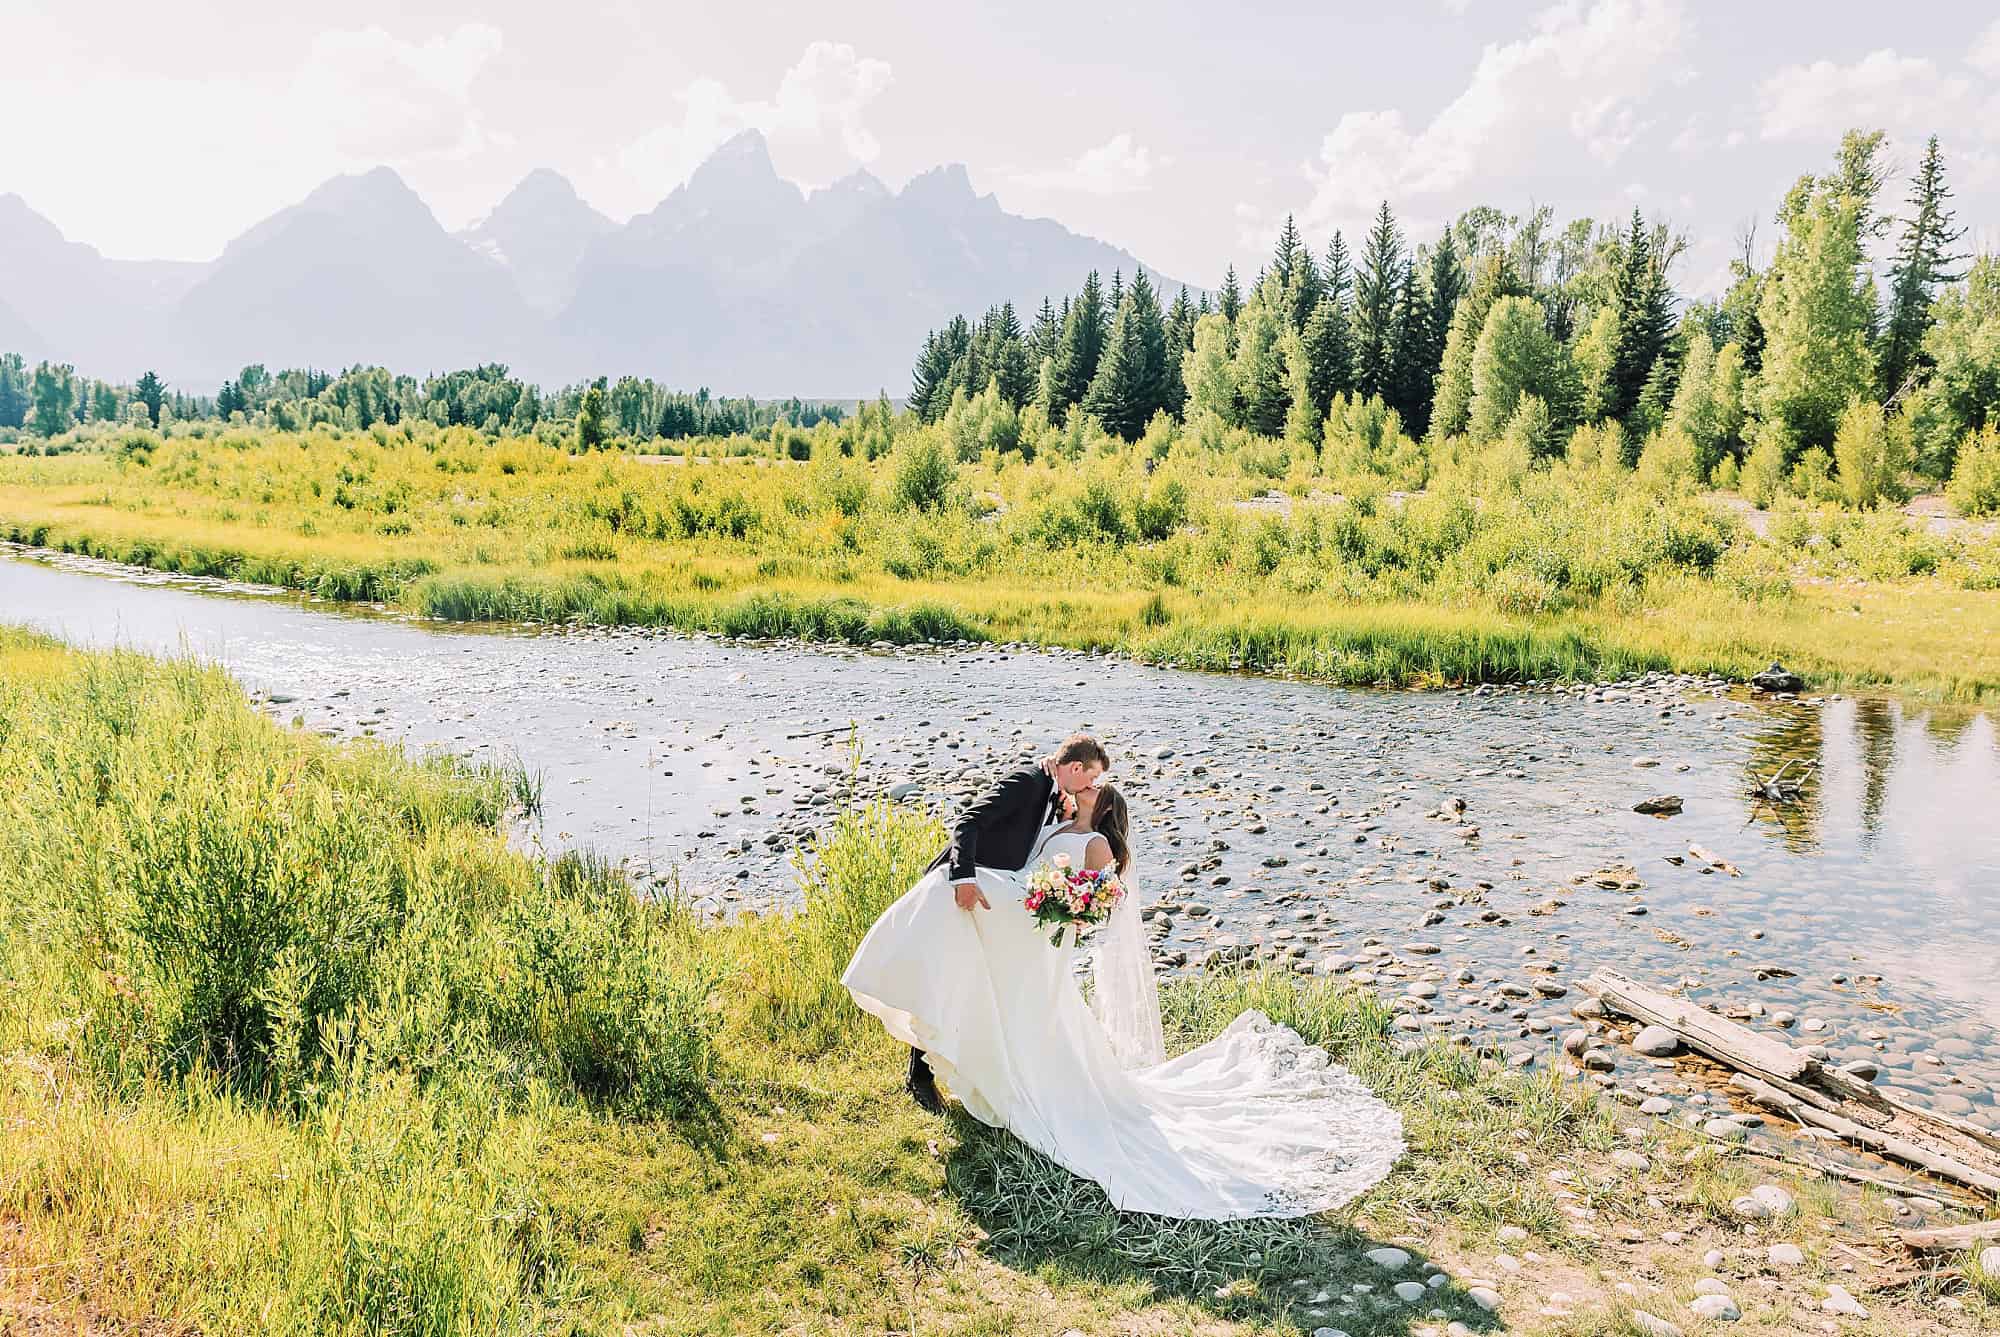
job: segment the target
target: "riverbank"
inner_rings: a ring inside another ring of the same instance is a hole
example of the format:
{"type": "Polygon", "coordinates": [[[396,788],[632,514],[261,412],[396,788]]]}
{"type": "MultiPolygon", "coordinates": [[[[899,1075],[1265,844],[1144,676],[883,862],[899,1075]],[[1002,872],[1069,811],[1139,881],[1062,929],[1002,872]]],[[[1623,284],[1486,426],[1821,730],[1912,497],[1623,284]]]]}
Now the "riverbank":
{"type": "Polygon", "coordinates": [[[0,853],[13,870],[0,895],[0,1317],[30,1330],[268,1332],[569,1331],[1018,1331],[1413,1334],[1447,1325],[1568,1334],[1626,1332],[1637,1308],[1693,1329],[1698,1281],[1723,1287],[1751,1332],[1796,1332],[1841,1284],[1872,1312],[1842,1330],[1901,1334],[1976,1330],[1996,1317],[2000,1293],[1924,1284],[1873,1294],[1872,1226],[1905,1221],[1884,1197],[1810,1180],[1684,1129],[1630,1120],[1571,1071],[1511,1072],[1445,1043],[1398,1044],[1386,1005],[1338,982],[1231,974],[1169,984],[1164,1001],[1176,1046],[1210,1035],[1244,1006],[1261,1006],[1341,1057],[1404,1112],[1412,1147],[1403,1167],[1341,1222],[1208,1226],[1119,1217],[1091,1187],[963,1117],[924,1117],[900,1094],[894,1048],[848,1004],[833,978],[863,929],[928,856],[939,834],[923,814],[880,806],[845,808],[802,861],[804,914],[703,924],[583,858],[544,864],[508,851],[496,822],[534,792],[510,773],[327,740],[266,721],[220,673],[126,654],[84,654],[11,630],[0,635],[0,853]],[[1786,1187],[1798,1210],[1748,1223],[1731,1203],[1764,1181],[1786,1187]]]}
{"type": "Polygon", "coordinates": [[[230,435],[114,454],[0,458],[0,538],[167,570],[261,583],[447,619],[663,626],[725,635],[847,642],[1016,642],[1124,652],[1148,662],[1282,674],[1342,685],[1600,681],[1658,669],[1744,678],[1778,658],[1820,689],[1886,688],[1917,698],[1971,703],[2000,699],[2000,544],[1926,534],[1890,514],[1786,510],[1760,538],[1721,504],[1568,465],[1521,479],[1439,482],[1423,497],[1335,497],[1306,477],[1288,482],[1302,500],[1279,515],[1244,511],[1238,494],[1260,489],[1230,456],[1181,445],[1141,488],[1117,446],[1076,461],[936,463],[945,500],[930,510],[907,502],[909,462],[838,459],[662,469],[619,454],[578,459],[539,445],[433,431],[426,437],[230,435]]]}

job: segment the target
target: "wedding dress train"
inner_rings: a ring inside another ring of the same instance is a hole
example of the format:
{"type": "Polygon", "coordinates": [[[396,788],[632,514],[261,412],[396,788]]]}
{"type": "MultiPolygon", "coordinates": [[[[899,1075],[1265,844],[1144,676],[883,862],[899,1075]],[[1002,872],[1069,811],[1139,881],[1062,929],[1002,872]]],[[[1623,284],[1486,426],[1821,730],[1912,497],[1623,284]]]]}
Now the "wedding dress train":
{"type": "MultiPolygon", "coordinates": [[[[1025,874],[979,868],[976,876],[991,909],[958,910],[946,870],[928,873],[874,924],[842,977],[857,1002],[900,1040],[924,1050],[934,1072],[975,1118],[1008,1130],[1070,1171],[1098,1182],[1117,1208],[1187,1219],[1222,1220],[1310,1215],[1340,1207],[1385,1177],[1403,1151],[1400,1117],[1326,1053],[1258,1012],[1246,1012],[1200,1048],[1168,1060],[1130,1069],[1080,990],[1072,970],[1076,947],[1054,947],[1023,905],[1025,874]]],[[[1057,832],[1046,840],[1042,854],[1067,853],[1080,866],[1091,833],[1057,832]]]]}

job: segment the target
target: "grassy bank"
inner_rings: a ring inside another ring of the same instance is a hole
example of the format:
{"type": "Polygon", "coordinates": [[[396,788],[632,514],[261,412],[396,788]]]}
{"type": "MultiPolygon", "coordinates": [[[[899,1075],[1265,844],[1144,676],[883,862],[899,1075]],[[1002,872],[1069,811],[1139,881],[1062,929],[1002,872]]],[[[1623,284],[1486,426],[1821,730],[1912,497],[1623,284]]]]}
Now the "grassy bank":
{"type": "Polygon", "coordinates": [[[1421,495],[1386,494],[1379,478],[1329,477],[1297,458],[1279,468],[1244,443],[1208,446],[1196,435],[1132,445],[1084,432],[1073,455],[956,457],[935,428],[912,427],[875,461],[843,455],[834,440],[813,460],[694,458],[667,463],[616,453],[575,457],[533,442],[421,427],[413,431],[148,437],[55,457],[0,457],[0,537],[169,570],[247,580],[452,619],[659,625],[724,634],[852,641],[1014,640],[1120,650],[1161,662],[1279,672],[1348,684],[1593,679],[1658,668],[1745,675],[1777,657],[1825,687],[1883,686],[1934,699],[1983,701],[2000,693],[2000,545],[1982,531],[1932,536],[1893,514],[1787,504],[1762,537],[1688,488],[1583,458],[1511,473],[1486,460],[1439,467],[1421,495]]]}
{"type": "MultiPolygon", "coordinates": [[[[1631,1304],[1679,1315],[1705,1235],[1732,1246],[1728,1202],[1750,1182],[1748,1166],[1682,1133],[1644,1132],[1655,1168],[1642,1176],[1604,1164],[1625,1138],[1611,1109],[1562,1075],[1506,1072],[1446,1046],[1398,1050],[1382,1003],[1347,986],[1252,975],[1173,983],[1163,998],[1173,1045],[1192,1044],[1256,1005],[1338,1054],[1404,1112],[1411,1153],[1396,1174],[1340,1221],[1212,1225],[1120,1216],[1096,1191],[1010,1139],[963,1119],[925,1117],[901,1095],[895,1047],[847,1001],[835,977],[867,925],[920,868],[940,835],[930,817],[880,806],[848,809],[801,859],[806,912],[717,925],[635,897],[618,876],[591,861],[538,862],[511,851],[494,822],[533,789],[509,774],[286,730],[260,716],[226,677],[193,664],[69,651],[36,636],[0,631],[0,963],[0,1329],[233,1333],[1009,1333],[1021,1331],[1408,1334],[1424,1324],[1357,1250],[1391,1239],[1461,1278],[1491,1275],[1496,1247],[1529,1257],[1521,1274],[1495,1278],[1510,1331],[1623,1333],[1631,1304]],[[1671,1221],[1692,1238],[1684,1247],[1642,1246],[1671,1221]],[[1536,1316],[1551,1289],[1570,1292],[1566,1318],[1536,1316]],[[1638,1267],[1649,1281],[1630,1297],[1610,1287],[1638,1267]],[[1525,1244],[1495,1245],[1502,1225],[1531,1231],[1525,1244]]],[[[1810,1278],[1841,1276],[1837,1234],[1887,1209],[1799,1184],[1810,1278]]],[[[1926,1293],[1876,1299],[1873,1332],[1938,1332],[1926,1293]]],[[[1426,1301],[1478,1331],[1496,1324],[1456,1279],[1426,1301]]],[[[1744,1306],[1750,1331],[1789,1332],[1792,1310],[1773,1301],[1744,1306]]],[[[1992,1290],[1960,1297],[1974,1323],[1999,1315],[1992,1290]]]]}

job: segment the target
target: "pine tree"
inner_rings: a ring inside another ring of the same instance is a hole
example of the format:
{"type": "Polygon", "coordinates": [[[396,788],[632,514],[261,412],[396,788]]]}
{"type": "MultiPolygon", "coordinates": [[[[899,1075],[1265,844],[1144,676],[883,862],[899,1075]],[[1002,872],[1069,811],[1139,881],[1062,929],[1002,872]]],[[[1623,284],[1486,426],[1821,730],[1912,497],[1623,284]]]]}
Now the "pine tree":
{"type": "MultiPolygon", "coordinates": [[[[1450,230],[1446,228],[1432,252],[1430,260],[1424,355],[1427,366],[1426,416],[1442,361],[1452,318],[1467,286],[1466,274],[1450,230]]],[[[1421,436],[1423,429],[1412,427],[1413,434],[1421,436]]]]}
{"type": "Polygon", "coordinates": [[[1329,244],[1327,256],[1320,273],[1323,295],[1329,297],[1336,305],[1346,309],[1353,283],[1353,273],[1351,259],[1342,233],[1337,230],[1329,244]]]}
{"type": "Polygon", "coordinates": [[[1301,258],[1306,252],[1292,214],[1288,213],[1275,246],[1274,255],[1269,273],[1276,278],[1281,291],[1289,289],[1301,258]]]}
{"type": "Polygon", "coordinates": [[[1396,309],[1404,270],[1401,233],[1385,200],[1368,235],[1356,281],[1353,325],[1356,392],[1362,396],[1379,395],[1388,401],[1394,393],[1394,363],[1396,347],[1396,309]]]}
{"type": "Polygon", "coordinates": [[[1165,327],[1165,359],[1162,407],[1176,417],[1182,416],[1185,408],[1186,388],[1182,373],[1182,363],[1186,354],[1193,346],[1195,324],[1198,318],[1195,306],[1188,301],[1187,289],[1183,284],[1168,312],[1165,327]]]}
{"type": "Polygon", "coordinates": [[[1323,293],[1301,337],[1302,349],[1306,362],[1306,390],[1318,417],[1324,419],[1335,395],[1351,392],[1353,385],[1353,366],[1346,311],[1330,293],[1323,293]]]}
{"type": "Polygon", "coordinates": [[[1052,421],[1064,422],[1070,407],[1080,402],[1088,392],[1096,373],[1106,340],[1108,324],[1100,280],[1096,270],[1087,275],[1081,294],[1070,305],[1064,321],[1063,333],[1053,360],[1052,379],[1048,409],[1052,421]]]}
{"type": "Polygon", "coordinates": [[[1302,333],[1316,306],[1323,290],[1323,280],[1314,257],[1302,242],[1292,217],[1288,215],[1277,245],[1270,273],[1281,297],[1288,326],[1294,332],[1302,333]]]}
{"type": "Polygon", "coordinates": [[[1218,294],[1217,310],[1228,320],[1233,323],[1240,315],[1243,305],[1239,282],[1232,263],[1226,270],[1223,284],[1218,294]]]}
{"type": "Polygon", "coordinates": [[[1169,394],[1169,364],[1178,362],[1180,350],[1169,345],[1166,321],[1150,278],[1140,269],[1126,295],[1135,322],[1140,358],[1132,390],[1132,398],[1137,418],[1133,438],[1141,433],[1154,414],[1167,407],[1169,394]]]}
{"type": "Polygon", "coordinates": [[[1081,403],[1082,410],[1094,416],[1106,431],[1128,440],[1137,438],[1139,430],[1133,423],[1140,416],[1135,390],[1142,374],[1143,352],[1132,304],[1128,301],[1122,304],[1115,316],[1093,379],[1081,403]]]}
{"type": "Polygon", "coordinates": [[[1398,292],[1389,391],[1385,399],[1400,415],[1413,435],[1421,435],[1427,426],[1431,406],[1433,370],[1429,358],[1429,305],[1420,289],[1415,266],[1406,262],[1398,292]]]}
{"type": "Polygon", "coordinates": [[[1049,298],[1045,296],[1027,339],[1027,349],[1032,364],[1038,365],[1043,358],[1053,356],[1059,343],[1062,330],[1062,319],[1053,306],[1049,298]]]}
{"type": "Polygon", "coordinates": [[[1634,208],[1613,287],[1613,299],[1617,305],[1619,344],[1613,361],[1612,382],[1616,397],[1612,416],[1623,417],[1634,409],[1672,328],[1672,294],[1665,281],[1662,258],[1655,254],[1651,236],[1639,211],[1634,208]]]}
{"type": "Polygon", "coordinates": [[[953,359],[940,332],[932,331],[927,338],[914,370],[909,408],[923,422],[932,422],[942,415],[943,408],[949,401],[949,382],[953,359]]]}
{"type": "Polygon", "coordinates": [[[1938,284],[1954,282],[1961,276],[1946,271],[1962,257],[1950,254],[1948,249],[1964,235],[1963,229],[1952,229],[1953,214],[1946,206],[1952,192],[1945,184],[1937,136],[1931,136],[1912,183],[1909,201],[1912,211],[1890,270],[1890,312],[1879,350],[1878,389],[1884,401],[1899,395],[1913,374],[1921,374],[1929,365],[1923,351],[1924,336],[1930,328],[1933,293],[1938,284]]]}

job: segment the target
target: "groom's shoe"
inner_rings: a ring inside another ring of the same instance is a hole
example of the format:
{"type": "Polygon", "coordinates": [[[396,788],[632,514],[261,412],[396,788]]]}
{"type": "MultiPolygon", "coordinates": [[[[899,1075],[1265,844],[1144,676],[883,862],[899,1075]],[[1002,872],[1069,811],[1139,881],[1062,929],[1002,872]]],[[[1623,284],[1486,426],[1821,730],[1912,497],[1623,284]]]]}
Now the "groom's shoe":
{"type": "Polygon", "coordinates": [[[912,1047],[906,1085],[906,1089],[917,1105],[927,1113],[936,1114],[943,1112],[943,1102],[937,1089],[934,1076],[921,1050],[912,1047]]]}

